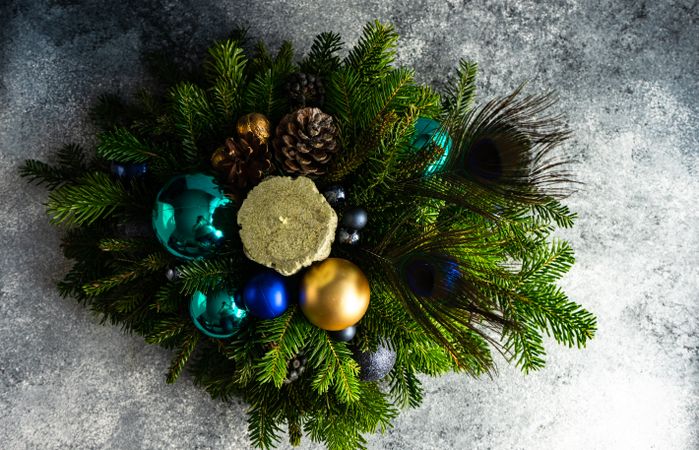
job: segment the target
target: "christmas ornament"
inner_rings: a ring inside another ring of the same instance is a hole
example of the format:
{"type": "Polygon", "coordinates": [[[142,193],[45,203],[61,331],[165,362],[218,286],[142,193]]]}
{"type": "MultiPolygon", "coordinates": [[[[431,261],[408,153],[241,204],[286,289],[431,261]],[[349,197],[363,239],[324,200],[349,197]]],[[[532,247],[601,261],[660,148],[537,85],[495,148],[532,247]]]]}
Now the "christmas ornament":
{"type": "Polygon", "coordinates": [[[424,171],[425,175],[430,175],[440,170],[448,160],[448,156],[453,144],[453,142],[446,130],[444,130],[441,123],[433,119],[420,117],[416,123],[411,145],[414,149],[419,150],[426,148],[430,145],[435,145],[444,151],[439,158],[428,166],[424,171]]]}
{"type": "Polygon", "coordinates": [[[275,272],[271,271],[265,271],[256,275],[246,283],[243,290],[242,299],[245,306],[250,313],[255,316],[262,319],[271,319],[284,313],[288,307],[288,297],[284,278],[275,272]]]}
{"type": "Polygon", "coordinates": [[[418,296],[429,297],[434,295],[436,289],[447,290],[451,288],[460,275],[458,267],[453,261],[440,262],[436,263],[419,257],[410,261],[405,265],[404,274],[407,283],[411,291],[418,296]]]}
{"type": "Polygon", "coordinates": [[[302,106],[321,106],[324,96],[324,88],[321,78],[314,75],[300,72],[290,75],[286,85],[287,94],[294,104],[302,106]]]}
{"type": "Polygon", "coordinates": [[[219,148],[212,154],[211,161],[212,167],[223,176],[226,185],[235,190],[242,190],[255,185],[264,177],[271,167],[271,153],[268,149],[268,145],[252,134],[236,139],[230,138],[226,139],[224,146],[219,148]]]}
{"type": "Polygon", "coordinates": [[[122,179],[129,180],[137,178],[141,178],[145,176],[147,172],[147,163],[119,163],[113,161],[110,165],[110,169],[112,173],[117,177],[122,179]]]}
{"type": "Polygon", "coordinates": [[[356,334],[356,326],[351,326],[344,329],[336,331],[330,331],[328,332],[332,339],[337,341],[341,341],[348,342],[352,340],[356,334]]]}
{"type": "Polygon", "coordinates": [[[207,295],[199,291],[195,292],[191,299],[189,308],[191,317],[196,327],[206,335],[215,338],[227,338],[232,336],[248,313],[235,304],[234,297],[224,290],[219,290],[209,295],[207,295]]]}
{"type": "Polygon", "coordinates": [[[180,274],[177,268],[168,268],[166,271],[165,276],[168,281],[174,281],[179,278],[180,274]]]}
{"type": "Polygon", "coordinates": [[[356,245],[359,243],[360,237],[358,230],[348,230],[344,228],[338,228],[337,235],[336,239],[338,243],[345,245],[356,245]]]}
{"type": "Polygon", "coordinates": [[[324,174],[332,157],[339,149],[338,130],[332,117],[317,108],[306,107],[293,112],[283,117],[276,129],[276,135],[274,140],[275,156],[286,173],[293,175],[318,176],[324,174]]]}
{"type": "Polygon", "coordinates": [[[284,384],[289,384],[295,381],[302,375],[305,370],[305,367],[307,363],[307,358],[303,352],[299,352],[296,356],[291,359],[287,364],[287,376],[284,380],[284,384]]]}
{"type": "Polygon", "coordinates": [[[313,266],[307,271],[302,280],[299,303],[302,311],[309,321],[318,327],[330,331],[342,330],[355,324],[363,317],[369,305],[370,293],[368,280],[360,268],[348,260],[339,258],[329,258],[324,261],[313,266]]]}
{"type": "Polygon", "coordinates": [[[324,196],[330,205],[336,210],[341,209],[344,207],[346,200],[346,195],[345,191],[343,187],[338,185],[334,185],[326,189],[323,193],[324,196]]]}
{"type": "Polygon", "coordinates": [[[255,262],[274,269],[285,276],[291,275],[315,261],[323,260],[329,256],[337,225],[337,215],[310,179],[303,177],[294,179],[290,177],[269,177],[251,190],[238,211],[237,221],[241,228],[240,235],[246,256],[255,262]]]}
{"type": "Polygon", "coordinates": [[[364,381],[378,381],[384,378],[394,367],[396,360],[396,353],[389,345],[387,341],[383,340],[378,346],[376,351],[372,352],[355,352],[355,359],[360,367],[360,378],[364,381]]]}
{"type": "Polygon", "coordinates": [[[343,216],[342,223],[343,226],[350,229],[359,230],[365,227],[368,220],[368,216],[367,212],[362,208],[356,207],[346,211],[343,216]]]}
{"type": "Polygon", "coordinates": [[[202,174],[175,176],[162,188],[157,197],[152,216],[153,227],[157,237],[169,252],[178,257],[185,259],[191,259],[203,257],[213,252],[221,242],[223,238],[223,232],[214,225],[214,216],[218,209],[230,202],[219,189],[212,177],[202,174]]]}
{"type": "Polygon", "coordinates": [[[239,118],[236,125],[237,135],[241,138],[249,139],[251,135],[255,140],[261,144],[267,144],[271,134],[271,125],[268,119],[263,114],[257,113],[249,113],[239,118]]]}

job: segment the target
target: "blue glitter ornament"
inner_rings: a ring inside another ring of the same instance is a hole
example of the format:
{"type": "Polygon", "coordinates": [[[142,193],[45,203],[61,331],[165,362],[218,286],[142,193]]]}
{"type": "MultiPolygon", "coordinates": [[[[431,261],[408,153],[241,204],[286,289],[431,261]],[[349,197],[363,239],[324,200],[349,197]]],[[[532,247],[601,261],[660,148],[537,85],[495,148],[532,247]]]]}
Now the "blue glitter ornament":
{"type": "Polygon", "coordinates": [[[284,277],[274,271],[265,271],[255,276],[247,282],[243,290],[243,302],[250,313],[257,317],[264,319],[271,319],[279,316],[285,312],[288,307],[288,296],[284,277]]]}
{"type": "Polygon", "coordinates": [[[416,121],[415,132],[412,139],[411,145],[414,149],[419,150],[424,148],[431,144],[434,144],[443,149],[443,153],[439,159],[435,161],[426,168],[424,172],[425,175],[430,175],[440,170],[446,163],[448,159],[448,155],[452,147],[453,142],[450,136],[442,127],[441,123],[433,119],[421,117],[416,121]]]}
{"type": "Polygon", "coordinates": [[[145,176],[147,172],[147,167],[146,163],[125,163],[111,162],[110,167],[111,172],[116,176],[120,178],[128,180],[136,178],[141,178],[145,176]]]}
{"type": "Polygon", "coordinates": [[[153,226],[156,236],[169,252],[178,257],[186,259],[194,259],[206,256],[213,252],[223,240],[223,232],[214,226],[214,216],[217,209],[231,202],[220,190],[212,177],[204,174],[179,175],[172,179],[162,188],[157,197],[153,212],[152,219],[153,226]]]}
{"type": "Polygon", "coordinates": [[[208,336],[215,338],[227,338],[232,336],[243,320],[246,316],[247,312],[237,306],[234,300],[234,296],[223,290],[221,290],[207,296],[198,290],[193,296],[190,303],[190,315],[196,327],[208,336]]]}

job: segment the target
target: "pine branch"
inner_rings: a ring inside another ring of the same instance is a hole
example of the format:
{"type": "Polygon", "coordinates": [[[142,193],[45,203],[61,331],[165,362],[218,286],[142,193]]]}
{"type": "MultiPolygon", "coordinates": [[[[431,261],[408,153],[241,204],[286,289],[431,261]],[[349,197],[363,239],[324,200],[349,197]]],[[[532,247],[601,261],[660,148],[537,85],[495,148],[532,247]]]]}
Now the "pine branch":
{"type": "Polygon", "coordinates": [[[457,72],[457,79],[452,88],[448,89],[445,101],[445,108],[449,117],[456,118],[466,116],[472,109],[476,93],[476,79],[478,68],[477,63],[465,60],[460,60],[457,72]]]}
{"type": "Polygon", "coordinates": [[[183,342],[177,354],[173,360],[169,369],[166,381],[169,384],[174,383],[179,377],[187,362],[197,346],[200,336],[196,329],[192,328],[184,335],[183,342]]]}
{"type": "Polygon", "coordinates": [[[247,61],[242,49],[236,40],[228,40],[218,43],[209,49],[209,59],[204,66],[211,84],[210,92],[221,122],[225,124],[232,124],[235,116],[241,105],[242,99],[241,89],[245,79],[245,72],[247,61]]]}
{"type": "Polygon", "coordinates": [[[150,159],[159,157],[159,152],[141,140],[125,128],[117,128],[112,131],[101,133],[98,137],[100,142],[96,150],[97,156],[109,160],[113,160],[119,162],[144,163],[150,159]]]}
{"type": "Polygon", "coordinates": [[[172,339],[177,336],[181,335],[184,330],[190,327],[190,323],[185,322],[183,318],[174,316],[167,316],[155,323],[150,332],[145,337],[145,341],[150,344],[161,344],[172,339]]]}
{"type": "Polygon", "coordinates": [[[394,62],[396,52],[395,49],[398,38],[398,35],[392,25],[386,25],[376,21],[366,25],[363,30],[362,36],[358,42],[350,51],[343,63],[357,70],[363,82],[370,83],[385,76],[390,69],[390,65],[394,62]]]}
{"type": "Polygon", "coordinates": [[[171,90],[170,95],[172,107],[174,126],[181,140],[184,160],[189,163],[199,163],[199,156],[198,141],[204,131],[210,129],[211,124],[215,123],[217,119],[215,111],[212,107],[205,91],[191,83],[181,83],[171,90]]]}
{"type": "Polygon", "coordinates": [[[287,374],[287,364],[306,344],[306,337],[311,330],[311,326],[305,318],[301,317],[298,309],[294,304],[283,315],[272,320],[262,321],[259,325],[257,331],[263,337],[259,342],[264,346],[272,347],[259,361],[256,366],[258,373],[257,380],[262,383],[272,382],[277,389],[282,386],[287,374]]]}
{"type": "Polygon", "coordinates": [[[57,153],[58,164],[53,166],[37,160],[26,160],[19,170],[19,175],[40,186],[45,184],[49,190],[53,190],[62,184],[73,181],[80,176],[87,170],[88,166],[85,160],[85,154],[83,149],[79,145],[69,144],[61,148],[57,153]]]}
{"type": "Polygon", "coordinates": [[[78,179],[75,184],[65,184],[50,193],[47,205],[47,211],[51,218],[51,222],[55,224],[65,223],[71,225],[93,224],[96,220],[110,216],[119,208],[132,207],[133,199],[130,193],[126,191],[122,184],[111,179],[107,174],[100,172],[90,172],[78,179]]]}
{"type": "Polygon", "coordinates": [[[300,64],[300,71],[326,76],[334,72],[339,68],[341,63],[337,53],[342,49],[343,45],[340,34],[331,32],[324,32],[316,36],[309,52],[300,64]]]}
{"type": "Polygon", "coordinates": [[[185,295],[192,295],[197,291],[206,292],[210,292],[217,288],[227,287],[234,287],[239,275],[237,271],[238,264],[236,260],[228,258],[216,258],[218,259],[198,260],[190,261],[183,265],[178,267],[180,288],[180,292],[185,295]]]}

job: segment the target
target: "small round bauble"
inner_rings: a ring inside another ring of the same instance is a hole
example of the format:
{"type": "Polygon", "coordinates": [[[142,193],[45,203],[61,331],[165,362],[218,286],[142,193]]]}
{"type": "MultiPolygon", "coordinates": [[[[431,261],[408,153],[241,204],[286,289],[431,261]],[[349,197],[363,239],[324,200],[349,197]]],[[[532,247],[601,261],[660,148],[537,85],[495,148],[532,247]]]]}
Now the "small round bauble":
{"type": "Polygon", "coordinates": [[[440,122],[430,118],[420,117],[416,123],[411,145],[414,149],[419,150],[426,148],[430,145],[435,145],[441,148],[443,151],[442,155],[425,169],[424,174],[429,175],[438,171],[444,166],[448,159],[448,156],[453,144],[453,142],[451,138],[440,122]]]}
{"type": "Polygon", "coordinates": [[[271,125],[268,119],[263,114],[257,113],[249,113],[239,118],[237,122],[236,128],[238,136],[244,138],[249,135],[253,136],[262,144],[267,143],[271,134],[271,125]]]}
{"type": "Polygon", "coordinates": [[[339,331],[356,324],[365,314],[369,305],[370,291],[368,280],[359,267],[347,260],[339,258],[329,258],[324,261],[313,265],[304,276],[301,285],[299,303],[302,311],[311,323],[322,329],[330,331],[339,331]]]}
{"type": "Polygon", "coordinates": [[[238,211],[237,220],[241,228],[240,235],[244,251],[247,257],[286,276],[292,275],[315,261],[321,261],[329,256],[337,227],[337,215],[316,187],[313,181],[305,177],[296,178],[273,176],[265,179],[251,190],[238,211]]]}
{"type": "Polygon", "coordinates": [[[199,291],[195,292],[190,302],[190,315],[196,327],[206,335],[215,338],[227,338],[232,336],[243,320],[247,315],[246,311],[240,308],[235,304],[234,297],[224,290],[220,290],[208,295],[199,291]]]}
{"type": "Polygon", "coordinates": [[[396,358],[396,352],[389,347],[388,342],[380,342],[375,352],[355,352],[355,359],[360,367],[360,378],[364,381],[378,381],[385,377],[391,371],[395,364],[396,358]]]}
{"type": "Polygon", "coordinates": [[[336,331],[332,331],[328,332],[330,336],[333,340],[339,341],[348,342],[352,340],[356,334],[356,326],[351,326],[344,329],[336,331]]]}
{"type": "Polygon", "coordinates": [[[359,243],[360,237],[358,230],[348,230],[344,228],[337,229],[338,230],[336,239],[338,243],[345,245],[355,245],[359,243]]]}
{"type": "Polygon", "coordinates": [[[267,319],[271,319],[279,316],[285,312],[288,307],[288,296],[284,277],[273,271],[265,271],[256,275],[246,283],[243,290],[242,299],[245,306],[250,313],[258,318],[267,319]]]}
{"type": "Polygon", "coordinates": [[[179,278],[180,274],[179,270],[176,268],[168,268],[165,273],[165,276],[167,280],[172,282],[173,281],[177,280],[179,278]]]}
{"type": "Polygon", "coordinates": [[[117,177],[122,179],[129,180],[137,178],[141,178],[145,176],[147,172],[147,163],[125,163],[111,162],[110,167],[111,172],[117,177]]]}
{"type": "Polygon", "coordinates": [[[152,223],[156,236],[169,252],[178,257],[186,259],[200,258],[209,255],[219,246],[223,239],[223,232],[214,225],[214,217],[218,209],[231,201],[220,191],[213,178],[204,174],[178,175],[173,178],[162,188],[157,197],[152,216],[152,223]]]}
{"type": "Polygon", "coordinates": [[[341,209],[344,207],[346,200],[346,193],[343,187],[339,185],[334,185],[326,189],[323,193],[324,196],[330,205],[336,210],[341,209]]]}
{"type": "Polygon", "coordinates": [[[368,219],[368,215],[365,209],[359,207],[355,207],[348,210],[344,213],[342,221],[343,226],[349,229],[359,230],[365,227],[367,223],[368,219]]]}

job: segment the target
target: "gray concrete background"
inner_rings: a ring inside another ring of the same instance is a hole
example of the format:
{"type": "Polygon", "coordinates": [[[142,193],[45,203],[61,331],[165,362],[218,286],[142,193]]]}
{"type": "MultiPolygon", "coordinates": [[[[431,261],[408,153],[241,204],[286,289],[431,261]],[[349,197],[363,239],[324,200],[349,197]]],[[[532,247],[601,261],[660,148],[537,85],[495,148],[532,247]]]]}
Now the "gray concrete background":
{"type": "Polygon", "coordinates": [[[583,352],[550,344],[547,369],[526,377],[502,363],[498,378],[473,380],[452,376],[425,380],[427,394],[423,407],[403,413],[388,434],[368,437],[371,449],[699,449],[699,307],[697,210],[699,146],[699,8],[696,1],[456,1],[363,0],[351,1],[122,1],[112,2],[30,0],[0,5],[0,227],[4,244],[0,252],[0,448],[248,448],[243,405],[213,402],[186,377],[173,386],[163,384],[170,354],[108,326],[102,326],[90,312],[55,293],[54,283],[69,268],[58,252],[59,232],[49,226],[41,204],[47,198],[44,189],[26,186],[15,173],[23,158],[47,158],[63,142],[93,143],[85,111],[98,94],[109,91],[131,92],[148,82],[140,57],[147,51],[165,47],[192,55],[239,23],[249,25],[252,37],[263,37],[274,47],[287,37],[304,50],[317,30],[337,30],[352,44],[366,21],[377,18],[394,22],[401,34],[400,63],[414,65],[423,81],[441,84],[460,56],[477,60],[482,68],[479,84],[481,99],[504,93],[529,78],[531,91],[556,88],[577,135],[565,150],[576,157],[576,174],[586,186],[568,202],[580,215],[577,228],[564,234],[575,246],[579,262],[562,283],[573,298],[599,315],[599,336],[583,352]]]}

